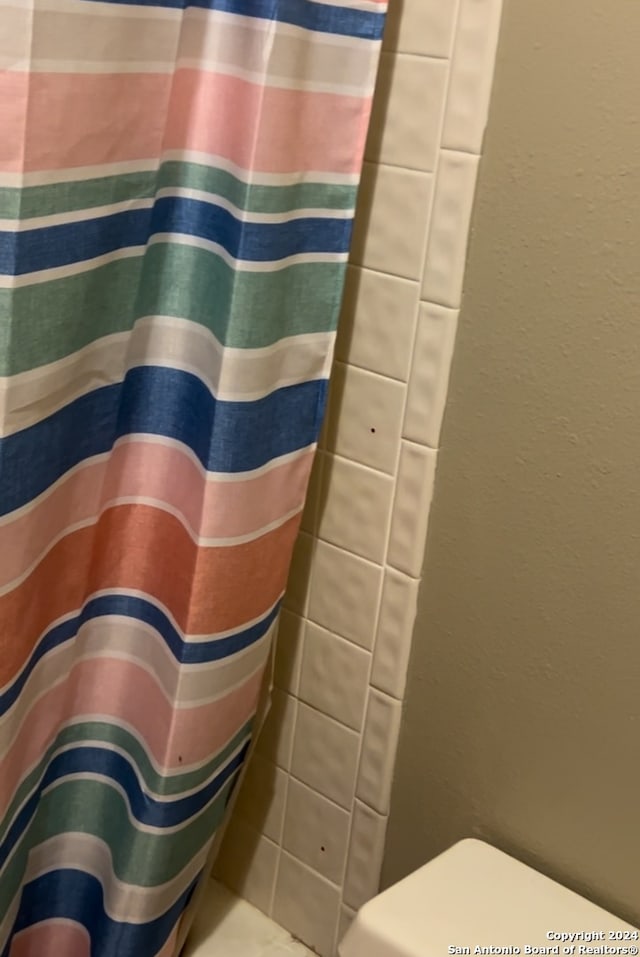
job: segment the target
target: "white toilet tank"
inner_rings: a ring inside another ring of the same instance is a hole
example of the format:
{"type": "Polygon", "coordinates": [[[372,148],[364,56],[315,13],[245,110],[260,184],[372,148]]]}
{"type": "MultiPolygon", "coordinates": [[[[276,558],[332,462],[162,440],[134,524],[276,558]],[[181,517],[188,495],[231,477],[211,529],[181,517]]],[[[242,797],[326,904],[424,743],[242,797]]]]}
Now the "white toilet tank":
{"type": "Polygon", "coordinates": [[[511,857],[479,840],[468,839],[460,842],[362,907],[338,948],[340,957],[482,957],[486,955],[578,957],[634,957],[640,953],[640,932],[635,928],[511,857]]]}

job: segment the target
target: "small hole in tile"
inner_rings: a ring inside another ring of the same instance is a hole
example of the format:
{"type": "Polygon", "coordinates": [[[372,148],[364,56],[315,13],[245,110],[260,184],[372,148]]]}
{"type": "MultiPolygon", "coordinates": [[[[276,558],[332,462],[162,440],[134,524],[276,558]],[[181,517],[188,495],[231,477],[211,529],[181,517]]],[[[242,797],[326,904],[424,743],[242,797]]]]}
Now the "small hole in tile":
{"type": "Polygon", "coordinates": [[[371,433],[375,434],[376,430],[375,427],[371,427],[370,429],[371,433]]]}
{"type": "Polygon", "coordinates": [[[326,849],[324,845],[321,845],[321,849],[320,847],[321,852],[325,852],[326,849]]]}

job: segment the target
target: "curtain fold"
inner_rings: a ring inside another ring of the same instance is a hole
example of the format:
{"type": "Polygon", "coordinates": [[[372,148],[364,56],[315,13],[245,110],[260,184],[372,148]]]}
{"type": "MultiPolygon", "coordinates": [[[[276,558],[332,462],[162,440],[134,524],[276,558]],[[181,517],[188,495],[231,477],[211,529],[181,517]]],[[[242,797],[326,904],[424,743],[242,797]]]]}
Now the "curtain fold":
{"type": "Polygon", "coordinates": [[[180,920],[198,883],[251,741],[256,710],[324,409],[326,390],[386,4],[381,0],[4,0],[0,5],[0,500],[0,957],[174,957],[180,920]]]}

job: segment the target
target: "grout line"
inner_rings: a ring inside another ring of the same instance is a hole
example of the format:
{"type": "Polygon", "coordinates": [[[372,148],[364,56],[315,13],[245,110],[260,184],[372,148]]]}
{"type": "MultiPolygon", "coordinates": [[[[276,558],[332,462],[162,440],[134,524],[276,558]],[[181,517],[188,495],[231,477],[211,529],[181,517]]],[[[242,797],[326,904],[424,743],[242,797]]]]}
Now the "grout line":
{"type": "MultiPolygon", "coordinates": [[[[364,269],[370,272],[378,273],[380,275],[409,282],[416,283],[420,288],[421,284],[421,277],[403,275],[385,270],[368,266],[360,262],[348,260],[347,265],[357,268],[364,269]]],[[[433,174],[429,174],[428,175],[433,176],[433,174]]]]}
{"type": "MultiPolygon", "coordinates": [[[[328,714],[320,708],[310,703],[303,699],[298,699],[299,702],[309,709],[335,723],[339,725],[343,729],[355,734],[359,734],[360,732],[334,716],[328,714]]],[[[307,783],[296,777],[290,770],[289,774],[297,780],[304,784],[307,783]]],[[[307,784],[306,787],[313,787],[307,784]]]]}
{"type": "Polygon", "coordinates": [[[425,176],[433,177],[435,170],[425,169],[398,164],[396,163],[382,162],[365,158],[363,161],[363,167],[369,167],[375,170],[378,169],[400,169],[409,172],[419,174],[425,176]]]}
{"type": "Polygon", "coordinates": [[[475,157],[479,159],[482,157],[482,152],[461,147],[447,147],[441,146],[441,152],[455,154],[460,154],[466,156],[470,156],[475,157]]]}
{"type": "Polygon", "coordinates": [[[418,286],[420,285],[420,279],[412,279],[369,266],[349,262],[348,264],[351,268],[363,270],[371,273],[393,278],[401,281],[402,282],[408,282],[418,286]]]}
{"type": "MultiPolygon", "coordinates": [[[[378,561],[365,557],[345,546],[337,544],[329,539],[318,535],[317,540],[338,549],[346,554],[361,560],[380,569],[384,569],[385,565],[384,560],[378,561]]],[[[308,609],[305,613],[305,617],[309,618],[308,609]]],[[[392,479],[393,479],[393,476],[386,476],[392,479]]],[[[391,515],[392,508],[390,508],[390,513],[391,515]]],[[[317,624],[321,624],[320,622],[316,622],[317,624]]]]}
{"type": "Polygon", "coordinates": [[[285,853],[304,868],[322,881],[330,885],[337,890],[341,890],[338,884],[325,876],[305,861],[300,858],[295,854],[288,850],[283,849],[283,853],[285,853]]]}
{"type": "Polygon", "coordinates": [[[385,695],[394,701],[402,704],[404,697],[399,697],[380,687],[377,684],[371,683],[370,688],[381,694],[385,695]]]}
{"type": "MultiPolygon", "coordinates": [[[[346,808],[316,788],[295,775],[291,774],[290,776],[292,780],[306,788],[329,803],[335,808],[348,814],[349,813],[348,808],[346,808]]],[[[290,851],[286,851],[295,857],[296,855],[290,851]]],[[[331,879],[327,878],[325,879],[329,880],[331,879]]]]}
{"type": "MultiPolygon", "coordinates": [[[[422,174],[432,177],[434,176],[435,170],[434,169],[409,166],[405,164],[395,163],[387,161],[381,162],[375,159],[365,157],[363,163],[369,166],[379,168],[387,168],[406,171],[413,173],[422,174]]],[[[461,149],[459,152],[463,152],[461,149]]],[[[480,154],[472,154],[476,155],[480,154]]]]}
{"type": "MultiPolygon", "coordinates": [[[[390,375],[386,373],[375,370],[348,359],[340,359],[336,358],[333,365],[340,364],[346,367],[354,368],[368,373],[406,386],[407,380],[399,377],[390,375]]],[[[355,267],[358,268],[365,268],[363,267],[355,267]]]]}
{"type": "MultiPolygon", "coordinates": [[[[371,678],[373,663],[373,654],[381,607],[384,578],[384,571],[380,578],[376,603],[376,614],[373,626],[373,642],[367,672],[367,685],[363,711],[363,720],[362,727],[359,733],[358,748],[356,763],[356,772],[354,786],[354,792],[350,807],[349,822],[346,844],[346,853],[340,882],[341,890],[340,904],[344,906],[344,888],[349,864],[357,788],[363,749],[371,688],[371,678]]],[[[333,946],[334,954],[337,948],[337,939],[334,939],[333,946]]]]}
{"type": "Polygon", "coordinates": [[[347,455],[328,449],[327,449],[325,453],[343,461],[357,466],[368,471],[387,478],[394,478],[396,473],[394,472],[388,472],[376,467],[360,461],[347,455]]]}
{"type": "Polygon", "coordinates": [[[409,51],[388,49],[383,46],[381,50],[381,56],[402,57],[410,57],[421,60],[429,60],[437,62],[446,62],[451,60],[451,54],[445,55],[418,53],[409,51]]]}
{"type": "Polygon", "coordinates": [[[436,306],[440,308],[445,309],[453,313],[459,313],[461,308],[460,306],[452,306],[448,304],[440,302],[434,299],[420,296],[419,299],[419,305],[431,305],[436,306]]]}
{"type": "MultiPolygon", "coordinates": [[[[400,382],[401,384],[405,384],[404,380],[391,376],[385,373],[376,372],[365,367],[357,367],[361,368],[370,375],[378,378],[395,382],[400,382]]],[[[334,361],[333,366],[342,366],[346,368],[354,364],[346,360],[336,358],[334,361]]]]}
{"type": "Polygon", "coordinates": [[[456,50],[456,45],[458,38],[458,30],[460,18],[461,7],[464,0],[456,0],[456,9],[454,14],[448,58],[453,68],[453,62],[456,50]]]}
{"type": "MultiPolygon", "coordinates": [[[[273,883],[270,896],[268,916],[272,917],[275,903],[276,890],[279,876],[283,850],[283,845],[287,810],[289,795],[289,787],[291,776],[291,769],[290,769],[293,753],[293,749],[298,713],[296,704],[294,727],[292,737],[291,750],[288,763],[289,767],[282,769],[285,774],[285,783],[283,801],[283,810],[279,841],[277,842],[278,852],[274,872],[273,883]]],[[[274,765],[278,767],[274,761],[274,765]]]]}
{"type": "MultiPolygon", "coordinates": [[[[363,646],[353,639],[346,636],[341,633],[330,628],[315,619],[315,618],[309,617],[305,618],[305,622],[314,625],[333,637],[345,642],[362,652],[369,655],[372,655],[372,650],[363,646]]],[[[305,699],[301,698],[300,699],[305,704],[309,703],[305,699]]]]}
{"type": "MultiPolygon", "coordinates": [[[[318,542],[322,542],[345,553],[379,569],[384,569],[384,561],[375,561],[365,557],[347,547],[336,544],[332,541],[318,534],[316,537],[318,542]]],[[[306,612],[302,613],[305,618],[309,619],[308,609],[306,612]]],[[[379,473],[388,478],[394,478],[386,473],[379,473]]],[[[361,463],[353,463],[358,465],[361,463]]],[[[315,623],[321,624],[319,621],[315,623]]]]}
{"type": "Polygon", "coordinates": [[[408,437],[403,436],[402,440],[405,445],[412,446],[418,449],[422,449],[430,451],[437,453],[439,449],[422,442],[418,442],[415,440],[408,437]]]}

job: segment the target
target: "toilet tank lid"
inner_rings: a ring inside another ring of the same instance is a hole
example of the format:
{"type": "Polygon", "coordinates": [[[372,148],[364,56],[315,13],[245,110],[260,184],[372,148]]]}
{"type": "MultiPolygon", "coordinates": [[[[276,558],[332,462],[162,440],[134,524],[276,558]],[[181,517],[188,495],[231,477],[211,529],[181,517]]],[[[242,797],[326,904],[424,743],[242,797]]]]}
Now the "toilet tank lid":
{"type": "Polygon", "coordinates": [[[358,913],[339,947],[339,957],[433,957],[499,955],[558,955],[564,957],[634,957],[640,946],[637,929],[513,858],[479,840],[466,838],[363,906],[358,913]]]}

